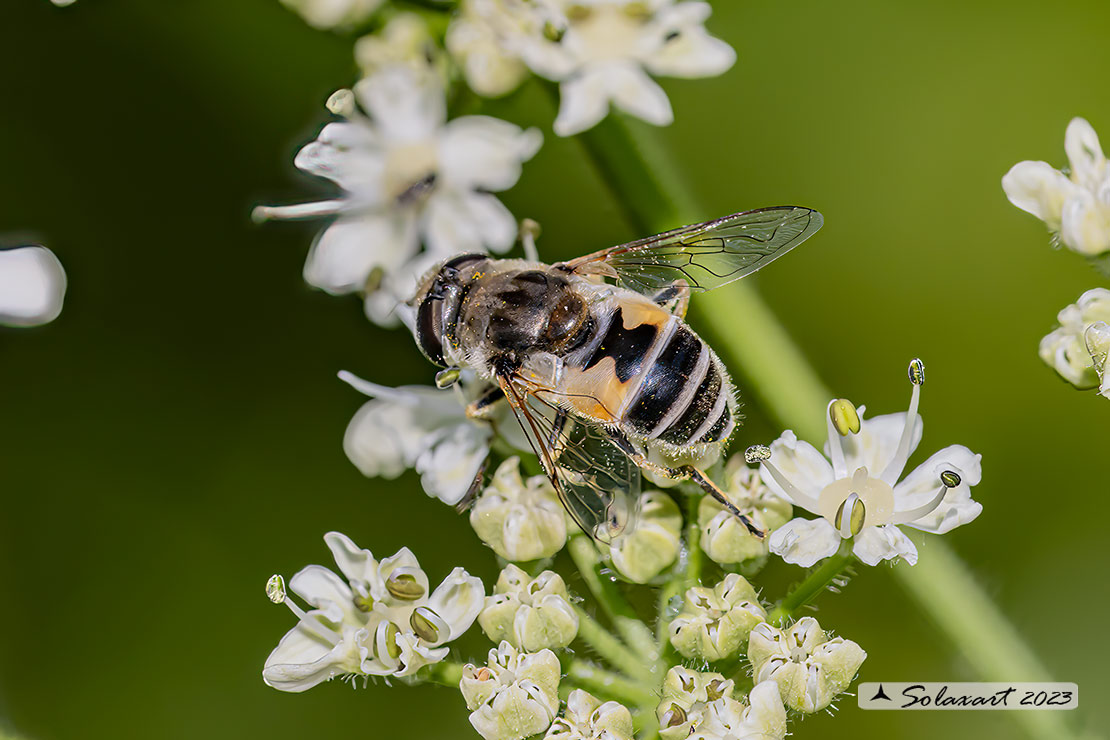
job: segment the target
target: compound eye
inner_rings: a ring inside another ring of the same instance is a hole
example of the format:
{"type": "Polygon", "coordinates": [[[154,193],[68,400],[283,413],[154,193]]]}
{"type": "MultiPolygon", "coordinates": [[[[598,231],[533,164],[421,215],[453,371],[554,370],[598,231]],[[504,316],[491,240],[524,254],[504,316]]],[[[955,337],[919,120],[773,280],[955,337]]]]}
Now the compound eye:
{"type": "Polygon", "coordinates": [[[545,334],[547,339],[554,345],[559,345],[571,338],[583,324],[587,315],[585,303],[581,298],[571,292],[564,292],[549,315],[549,321],[545,334]]]}
{"type": "Polygon", "coordinates": [[[446,367],[441,337],[440,314],[442,307],[442,301],[428,295],[421,303],[418,310],[414,332],[418,346],[426,357],[437,366],[446,367]]]}

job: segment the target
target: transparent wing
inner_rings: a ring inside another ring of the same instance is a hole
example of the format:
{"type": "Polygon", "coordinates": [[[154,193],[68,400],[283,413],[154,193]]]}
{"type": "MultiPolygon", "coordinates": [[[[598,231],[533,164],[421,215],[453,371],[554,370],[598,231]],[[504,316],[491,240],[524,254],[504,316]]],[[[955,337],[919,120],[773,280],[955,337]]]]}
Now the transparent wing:
{"type": "Polygon", "coordinates": [[[540,398],[537,391],[511,378],[499,378],[499,382],[531,445],[566,509],[584,532],[603,542],[609,542],[635,520],[641,478],[639,467],[610,438],[605,429],[578,419],[552,403],[540,398]]]}
{"type": "Polygon", "coordinates": [[[600,274],[615,278],[621,286],[649,296],[683,281],[693,291],[708,291],[749,275],[812,236],[823,225],[823,216],[815,210],[794,206],[780,206],[739,213],[703,223],[679,228],[668,232],[597,252],[565,263],[572,271],[584,274],[600,274]]]}

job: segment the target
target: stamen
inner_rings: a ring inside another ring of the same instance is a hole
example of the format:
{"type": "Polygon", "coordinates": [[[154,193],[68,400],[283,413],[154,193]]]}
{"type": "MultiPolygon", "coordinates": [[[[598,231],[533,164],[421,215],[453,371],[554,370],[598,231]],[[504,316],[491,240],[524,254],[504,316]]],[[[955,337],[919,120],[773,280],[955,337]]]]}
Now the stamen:
{"type": "Polygon", "coordinates": [[[275,604],[285,604],[299,620],[300,624],[333,647],[339,644],[341,640],[341,635],[326,627],[316,619],[310,617],[287,596],[283,577],[276,573],[267,582],[266,591],[268,598],[275,604]]]}
{"type": "Polygon", "coordinates": [[[379,398],[409,405],[416,405],[421,402],[416,396],[395,388],[384,386],[367,381],[347,371],[340,371],[338,375],[339,379],[348,384],[356,390],[372,398],[379,398]]]}
{"type": "Polygon", "coordinates": [[[914,522],[931,513],[942,503],[948,491],[960,485],[961,479],[959,475],[953,471],[943,471],[940,476],[942,486],[935,496],[925,504],[910,510],[894,512],[891,518],[891,524],[905,524],[914,522]]]}
{"type": "Polygon", "coordinates": [[[540,236],[541,232],[540,224],[531,218],[526,218],[521,221],[520,228],[520,237],[525,259],[532,262],[539,262],[538,250],[535,243],[536,239],[540,236]]]}
{"type": "Polygon", "coordinates": [[[444,621],[436,615],[434,611],[426,607],[419,607],[414,610],[410,616],[410,624],[417,636],[426,641],[432,643],[437,642],[440,630],[440,625],[436,623],[444,621]]]}
{"type": "Polygon", "coordinates": [[[916,422],[921,390],[924,380],[924,365],[920,359],[916,358],[909,364],[909,374],[912,385],[911,399],[907,413],[905,423],[896,453],[879,477],[889,485],[893,487],[901,475],[909,458],[913,435],[916,422]]]}
{"type": "Polygon", "coordinates": [[[326,100],[326,107],[332,114],[345,117],[350,117],[356,110],[354,92],[350,89],[344,88],[336,91],[326,100]]]}
{"type": "Polygon", "coordinates": [[[390,574],[386,582],[386,589],[394,598],[405,601],[416,601],[425,595],[425,589],[418,581],[414,574],[399,568],[399,569],[390,574]]]}
{"type": "Polygon", "coordinates": [[[751,464],[758,462],[765,467],[787,496],[794,503],[812,512],[819,512],[819,504],[817,500],[807,495],[794,486],[770,461],[771,453],[769,448],[762,445],[756,445],[748,448],[745,453],[745,460],[751,464]]]}
{"type": "Polygon", "coordinates": [[[846,539],[857,534],[862,530],[866,515],[866,506],[858,494],[853,491],[839,507],[834,518],[836,526],[841,537],[846,539]]]}
{"type": "Polygon", "coordinates": [[[835,399],[827,406],[827,435],[830,452],[830,456],[834,471],[834,477],[839,479],[846,475],[846,467],[843,449],[840,437],[845,436],[850,432],[859,432],[859,417],[851,403],[843,399],[835,399]],[[851,430],[851,420],[853,416],[855,420],[855,429],[851,430]]]}
{"type": "Polygon", "coordinates": [[[324,201],[283,206],[258,206],[252,210],[251,219],[256,223],[263,223],[270,220],[293,220],[317,218],[336,214],[342,211],[345,205],[345,200],[336,199],[324,201]]]}

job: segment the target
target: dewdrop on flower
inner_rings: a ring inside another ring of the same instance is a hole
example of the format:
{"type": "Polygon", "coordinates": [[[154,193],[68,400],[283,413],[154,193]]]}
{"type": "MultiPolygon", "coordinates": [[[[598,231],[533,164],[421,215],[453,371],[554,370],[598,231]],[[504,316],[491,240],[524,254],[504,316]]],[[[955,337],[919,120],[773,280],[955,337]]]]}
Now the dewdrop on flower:
{"type": "Polygon", "coordinates": [[[571,692],[567,700],[564,716],[555,719],[546,734],[544,740],[633,740],[634,733],[631,713],[628,708],[615,701],[602,702],[584,690],[577,689],[571,692]]]}
{"type": "MultiPolygon", "coordinates": [[[[1094,351],[1089,348],[1088,333],[1094,325],[1110,323],[1110,291],[1101,287],[1086,291],[1075,303],[1061,310],[1058,315],[1060,326],[1043,338],[1040,343],[1039,354],[1042,360],[1051,367],[1064,379],[1079,389],[1087,389],[1106,384],[1104,349],[1100,354],[1102,329],[1096,329],[1089,335],[1094,351]],[[1101,355],[1102,362],[1096,362],[1095,354],[1101,355]]],[[[1106,393],[1104,387],[1100,392],[1106,393]]]]}
{"type": "Polygon", "coordinates": [[[552,651],[546,649],[534,654],[521,653],[507,642],[502,642],[498,647],[489,651],[487,665],[480,667],[470,664],[464,666],[460,689],[471,713],[470,722],[484,740],[520,740],[548,730],[559,711],[558,687],[561,671],[559,660],[552,651]]]}
{"type": "Polygon", "coordinates": [[[502,570],[492,595],[487,597],[477,621],[485,633],[495,644],[505,640],[518,649],[533,652],[546,648],[559,648],[568,646],[577,634],[579,622],[564,581],[560,575],[548,569],[533,579],[523,570],[512,563],[502,570]]]}
{"type": "Polygon", "coordinates": [[[912,393],[908,412],[865,419],[862,406],[857,410],[845,399],[832,400],[827,409],[828,438],[824,455],[788,430],[769,447],[757,446],[748,450],[748,462],[760,462],[762,479],[773,490],[796,506],[821,516],[817,519],[795,518],[770,534],[769,549],[789,562],[806,568],[836,553],[843,540],[852,540],[852,553],[868,566],[899,557],[912,565],[917,561],[917,548],[899,528],[900,524],[940,535],[977,518],[983,507],[971,499],[970,488],[980,482],[980,456],[957,444],[941,449],[903,478],[904,467],[920,441],[923,425],[917,410],[924,378],[924,364],[916,358],[909,365],[912,393]]]}
{"type": "Polygon", "coordinates": [[[713,588],[693,587],[686,592],[681,613],[670,624],[670,642],[683,657],[716,661],[731,657],[740,652],[753,628],[768,617],[759,601],[758,596],[749,582],[740,575],[729,574],[713,588]]]}
{"type": "Polygon", "coordinates": [[[753,667],[753,674],[755,682],[772,681],[777,682],[784,704],[800,712],[813,713],[825,708],[841,693],[847,689],[867,655],[854,641],[828,637],[815,619],[806,616],[787,629],[781,630],[765,622],[753,628],[749,640],[748,655],[753,667]]]}
{"type": "Polygon", "coordinates": [[[490,481],[470,510],[470,522],[477,535],[499,555],[509,561],[524,562],[552,556],[564,547],[567,536],[567,523],[565,514],[554,488],[546,476],[537,475],[524,480],[519,471],[520,458],[515,456],[502,461],[490,481]]]}

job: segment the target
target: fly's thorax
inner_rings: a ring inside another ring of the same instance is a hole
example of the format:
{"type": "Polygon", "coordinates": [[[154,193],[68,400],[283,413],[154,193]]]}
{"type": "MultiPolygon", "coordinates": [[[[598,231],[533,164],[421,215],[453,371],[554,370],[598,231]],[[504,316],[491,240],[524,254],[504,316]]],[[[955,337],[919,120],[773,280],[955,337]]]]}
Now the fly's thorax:
{"type": "Polygon", "coordinates": [[[492,358],[502,358],[519,366],[536,354],[564,355],[588,337],[591,320],[589,302],[578,290],[578,281],[561,270],[541,264],[512,260],[490,261],[488,273],[472,283],[460,305],[457,323],[458,345],[473,362],[487,362],[492,358]]]}

